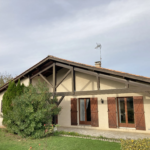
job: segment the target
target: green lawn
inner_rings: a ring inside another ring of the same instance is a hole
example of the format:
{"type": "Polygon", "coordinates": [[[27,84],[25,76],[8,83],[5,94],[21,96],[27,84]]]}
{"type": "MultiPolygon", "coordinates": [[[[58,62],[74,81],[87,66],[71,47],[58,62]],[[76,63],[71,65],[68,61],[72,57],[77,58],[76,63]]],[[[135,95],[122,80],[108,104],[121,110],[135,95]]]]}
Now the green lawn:
{"type": "Polygon", "coordinates": [[[68,137],[53,136],[46,138],[33,140],[31,139],[23,139],[16,135],[13,135],[9,133],[5,133],[7,132],[3,129],[0,129],[0,150],[29,150],[31,145],[32,149],[33,150],[120,150],[120,144],[118,143],[102,141],[96,140],[84,139],[68,137]]]}

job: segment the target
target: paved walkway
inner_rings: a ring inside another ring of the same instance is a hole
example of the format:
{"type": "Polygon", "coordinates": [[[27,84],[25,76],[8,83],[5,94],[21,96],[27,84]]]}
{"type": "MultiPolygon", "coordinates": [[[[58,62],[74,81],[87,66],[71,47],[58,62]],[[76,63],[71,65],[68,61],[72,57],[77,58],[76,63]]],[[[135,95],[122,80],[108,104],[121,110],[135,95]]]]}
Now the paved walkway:
{"type": "Polygon", "coordinates": [[[95,136],[101,136],[109,138],[113,138],[120,139],[120,138],[125,139],[133,139],[146,138],[150,138],[150,134],[144,133],[136,133],[130,132],[114,131],[102,130],[86,129],[67,127],[58,127],[58,131],[76,132],[81,134],[95,136]]]}

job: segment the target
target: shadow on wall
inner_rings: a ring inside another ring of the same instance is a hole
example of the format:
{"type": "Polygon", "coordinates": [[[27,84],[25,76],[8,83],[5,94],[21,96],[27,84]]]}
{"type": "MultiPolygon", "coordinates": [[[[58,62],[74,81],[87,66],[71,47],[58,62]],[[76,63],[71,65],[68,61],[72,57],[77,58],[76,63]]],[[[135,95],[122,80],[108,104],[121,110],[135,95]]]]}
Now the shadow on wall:
{"type": "Polygon", "coordinates": [[[58,124],[62,125],[63,126],[70,126],[71,124],[71,97],[69,101],[69,99],[65,99],[65,97],[62,102],[61,101],[60,105],[62,109],[59,114],[58,117],[58,124]]]}

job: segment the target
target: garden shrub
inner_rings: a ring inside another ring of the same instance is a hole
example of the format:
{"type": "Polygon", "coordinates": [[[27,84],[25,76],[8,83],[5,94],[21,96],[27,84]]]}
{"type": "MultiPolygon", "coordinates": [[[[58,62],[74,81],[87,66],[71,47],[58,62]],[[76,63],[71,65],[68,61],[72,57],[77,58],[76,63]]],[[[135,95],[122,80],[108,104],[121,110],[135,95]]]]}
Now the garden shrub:
{"type": "Polygon", "coordinates": [[[124,150],[150,150],[150,139],[140,139],[136,140],[121,140],[121,149],[124,150]]]}
{"type": "Polygon", "coordinates": [[[5,93],[4,94],[2,102],[3,106],[2,108],[3,116],[3,124],[7,126],[7,120],[5,116],[7,115],[9,111],[11,111],[13,107],[12,106],[12,100],[17,96],[21,95],[23,93],[24,85],[22,84],[21,86],[20,81],[20,79],[17,84],[17,87],[14,81],[10,81],[7,89],[5,93]]]}
{"type": "Polygon", "coordinates": [[[39,138],[43,137],[48,134],[52,132],[53,125],[52,124],[52,119],[53,115],[57,115],[60,112],[61,108],[57,106],[56,102],[58,102],[56,98],[51,99],[51,93],[49,93],[49,89],[45,84],[39,83],[35,86],[30,85],[28,88],[25,88],[23,94],[14,98],[12,102],[13,109],[9,111],[8,115],[7,116],[7,130],[10,132],[15,133],[23,137],[26,137],[39,138]]]}

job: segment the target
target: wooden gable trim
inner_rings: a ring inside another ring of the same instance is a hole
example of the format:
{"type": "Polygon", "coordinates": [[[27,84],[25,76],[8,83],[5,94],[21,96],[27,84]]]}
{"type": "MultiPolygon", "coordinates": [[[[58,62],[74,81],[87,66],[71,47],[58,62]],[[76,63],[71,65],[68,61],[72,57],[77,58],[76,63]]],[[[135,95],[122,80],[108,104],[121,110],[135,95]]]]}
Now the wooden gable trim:
{"type": "Polygon", "coordinates": [[[98,77],[100,77],[112,80],[117,81],[123,83],[127,83],[127,80],[118,78],[117,77],[113,77],[109,75],[105,75],[97,73],[92,71],[88,71],[83,69],[78,68],[74,68],[74,70],[80,72],[91,75],[98,77]]]}
{"type": "Polygon", "coordinates": [[[75,71],[73,67],[71,71],[72,81],[72,92],[73,96],[76,88],[74,87],[76,86],[75,83],[76,83],[75,78],[75,71]]]}
{"type": "Polygon", "coordinates": [[[98,74],[99,77],[111,80],[123,83],[127,84],[125,83],[129,82],[125,79],[123,79],[115,77],[109,76],[111,75],[98,74]]]}
{"type": "Polygon", "coordinates": [[[39,73],[39,74],[43,80],[47,83],[53,88],[53,86],[43,75],[39,73]]]}
{"type": "Polygon", "coordinates": [[[58,102],[57,105],[58,107],[62,101],[63,100],[65,96],[62,96],[58,102]]]}
{"type": "Polygon", "coordinates": [[[150,88],[150,85],[145,84],[137,82],[132,81],[128,81],[129,83],[129,85],[133,85],[142,87],[149,88],[150,88]]]}
{"type": "Polygon", "coordinates": [[[53,93],[57,92],[56,91],[56,65],[57,64],[53,63],[53,93]]]}
{"type": "Polygon", "coordinates": [[[59,66],[65,68],[72,69],[72,66],[61,64],[63,63],[56,63],[56,66],[59,66]]]}
{"type": "Polygon", "coordinates": [[[78,68],[74,68],[75,71],[81,72],[87,74],[92,75],[97,77],[97,87],[99,90],[99,83],[98,85],[99,80],[98,77],[99,77],[111,80],[122,83],[125,83],[127,86],[128,84],[131,85],[139,86],[140,88],[140,86],[148,88],[150,88],[150,85],[147,85],[142,83],[131,81],[129,79],[129,81],[125,79],[121,79],[116,77],[113,77],[109,75],[99,74],[95,72],[89,71],[82,69],[78,68]]]}
{"type": "Polygon", "coordinates": [[[65,79],[69,74],[71,71],[70,69],[63,77],[59,83],[55,86],[57,88],[65,79]]]}
{"type": "MultiPolygon", "coordinates": [[[[99,77],[102,76],[106,78],[106,76],[108,76],[114,79],[117,78],[117,82],[119,78],[119,77],[126,78],[128,80],[133,80],[140,81],[136,83],[142,82],[145,83],[150,83],[150,78],[142,77],[143,76],[138,76],[122,72],[111,70],[103,68],[91,66],[74,62],[66,60],[61,59],[56,57],[50,56],[47,57],[38,63],[21,74],[12,80],[14,80],[16,82],[24,76],[28,75],[30,76],[30,80],[36,76],[38,75],[38,73],[42,73],[43,72],[39,72],[35,75],[33,76],[31,75],[32,71],[48,61],[55,61],[56,63],[56,65],[71,69],[72,67],[77,68],[78,66],[80,70],[82,67],[82,69],[87,71],[91,70],[91,72],[95,72],[93,73],[99,72],[99,77]],[[112,75],[118,76],[113,78],[112,75]],[[107,74],[109,75],[104,75],[107,74]],[[89,70],[86,70],[87,69],[89,70]]],[[[0,88],[0,92],[4,91],[8,87],[8,83],[7,83],[0,88]]],[[[122,80],[124,84],[124,80],[125,79],[120,79],[120,82],[122,82],[122,80]]],[[[47,67],[45,66],[51,63],[49,62],[44,66],[47,67]]],[[[128,83],[125,83],[127,86],[128,88],[128,83]]],[[[128,82],[131,84],[134,84],[130,82],[128,82]]],[[[142,88],[142,85],[138,85],[141,86],[142,88]]],[[[48,68],[44,68],[46,69],[48,68]]],[[[44,71],[43,69],[42,71],[44,71]]]]}
{"type": "Polygon", "coordinates": [[[51,64],[51,65],[47,67],[41,71],[37,73],[31,77],[29,78],[32,79],[43,72],[51,68],[52,66],[53,68],[53,64],[51,64]]]}
{"type": "Polygon", "coordinates": [[[80,72],[91,75],[96,76],[98,76],[98,73],[91,71],[87,71],[89,70],[82,69],[75,67],[74,70],[80,72]]]}
{"type": "Polygon", "coordinates": [[[51,60],[58,61],[59,63],[63,63],[64,65],[68,64],[74,66],[74,67],[78,67],[91,70],[97,71],[102,73],[106,73],[111,75],[115,75],[126,78],[130,78],[134,80],[144,81],[145,82],[149,82],[150,84],[150,78],[147,78],[142,76],[134,75],[127,73],[116,71],[112,70],[99,67],[92,66],[88,65],[75,62],[61,59],[56,57],[50,56],[49,56],[51,60]]]}

